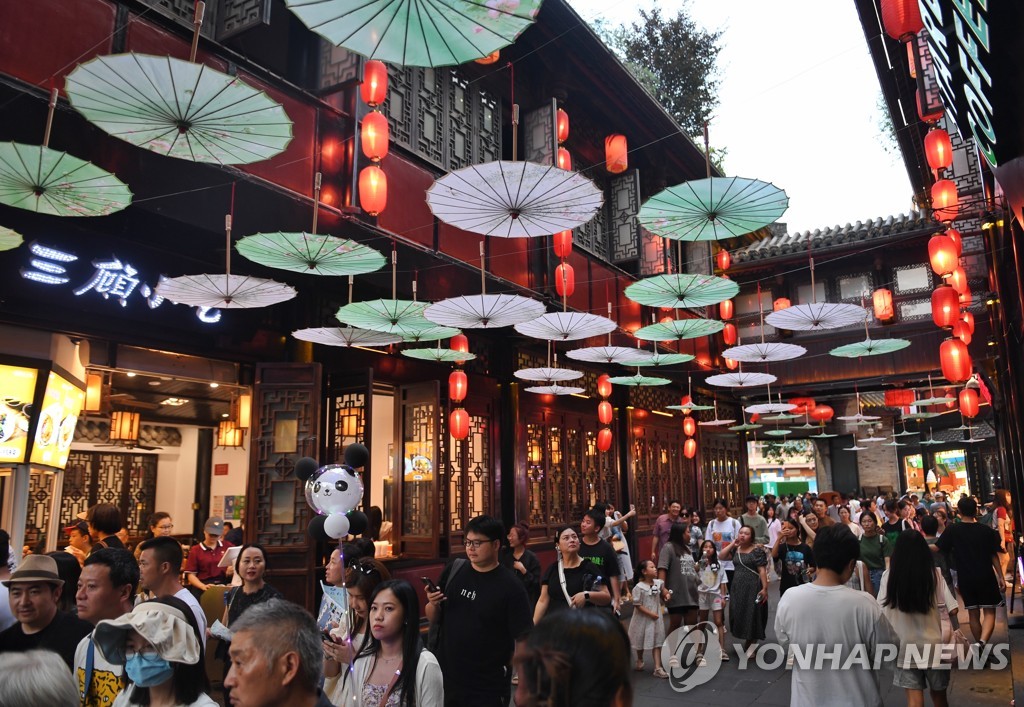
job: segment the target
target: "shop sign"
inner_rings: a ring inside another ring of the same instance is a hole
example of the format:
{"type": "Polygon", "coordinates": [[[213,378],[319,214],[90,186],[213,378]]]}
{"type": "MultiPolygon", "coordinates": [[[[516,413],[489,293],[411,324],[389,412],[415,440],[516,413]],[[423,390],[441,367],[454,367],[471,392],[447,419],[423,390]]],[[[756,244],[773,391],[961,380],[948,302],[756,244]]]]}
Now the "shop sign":
{"type": "Polygon", "coordinates": [[[85,391],[52,370],[49,374],[41,405],[40,414],[36,429],[35,442],[32,448],[30,462],[62,469],[66,466],[78,419],[85,402],[85,391]]]}
{"type": "MultiPolygon", "coordinates": [[[[29,245],[29,267],[20,268],[20,273],[23,278],[46,286],[71,288],[76,297],[97,297],[126,306],[131,298],[144,299],[151,310],[161,306],[165,301],[132,264],[119,258],[115,255],[108,259],[97,259],[90,261],[93,271],[89,276],[76,277],[71,271],[72,264],[80,260],[78,256],[58,248],[44,245],[36,241],[29,245]]],[[[216,308],[198,306],[193,308],[198,319],[205,323],[215,323],[221,320],[222,312],[216,308]]],[[[157,282],[167,279],[161,274],[157,282]]]]}
{"type": "Polygon", "coordinates": [[[26,456],[33,404],[39,371],[35,368],[19,366],[0,365],[0,390],[2,394],[0,401],[0,462],[23,463],[26,456]]]}

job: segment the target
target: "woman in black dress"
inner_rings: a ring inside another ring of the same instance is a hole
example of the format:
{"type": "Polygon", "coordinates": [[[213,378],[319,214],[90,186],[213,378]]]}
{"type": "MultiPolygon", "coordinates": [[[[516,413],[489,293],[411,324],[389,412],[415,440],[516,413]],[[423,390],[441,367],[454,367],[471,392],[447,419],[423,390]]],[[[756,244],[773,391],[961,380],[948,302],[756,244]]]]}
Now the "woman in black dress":
{"type": "Polygon", "coordinates": [[[561,526],[558,531],[555,538],[559,559],[545,571],[541,581],[541,593],[534,612],[534,623],[539,622],[545,613],[594,606],[608,606],[611,602],[611,594],[604,582],[608,579],[600,577],[600,570],[592,563],[579,555],[580,540],[576,529],[571,526],[561,526]]]}
{"type": "Polygon", "coordinates": [[[500,549],[499,562],[513,571],[523,584],[530,601],[531,609],[535,607],[540,594],[541,565],[535,554],[525,546],[529,536],[529,526],[523,521],[513,526],[508,534],[509,547],[500,549]]]}
{"type": "Polygon", "coordinates": [[[730,632],[737,638],[744,639],[744,649],[748,657],[752,657],[758,641],[764,639],[768,613],[767,606],[768,581],[767,572],[767,555],[764,549],[755,545],[752,527],[744,526],[738,531],[736,539],[719,552],[719,559],[733,559],[736,568],[730,588],[729,614],[730,618],[730,632]]]}
{"type": "MultiPolygon", "coordinates": [[[[229,628],[250,606],[277,598],[284,599],[280,592],[265,582],[264,577],[267,567],[267,556],[264,548],[256,544],[243,545],[235,561],[234,570],[237,576],[241,578],[242,585],[231,589],[225,595],[226,608],[221,622],[229,628]]],[[[225,664],[225,677],[230,669],[231,663],[228,653],[228,643],[222,641],[217,650],[217,657],[222,658],[225,664]]],[[[225,687],[225,693],[230,691],[225,687]]]]}

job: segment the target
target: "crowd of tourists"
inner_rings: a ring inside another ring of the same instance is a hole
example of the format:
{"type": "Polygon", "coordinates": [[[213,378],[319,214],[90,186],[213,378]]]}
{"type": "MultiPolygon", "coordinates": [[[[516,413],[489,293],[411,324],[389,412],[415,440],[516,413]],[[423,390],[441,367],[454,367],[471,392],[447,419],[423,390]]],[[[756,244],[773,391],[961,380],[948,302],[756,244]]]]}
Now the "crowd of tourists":
{"type": "MultiPolygon", "coordinates": [[[[695,663],[706,666],[711,651],[726,662],[740,652],[751,658],[766,635],[770,582],[780,582],[775,635],[788,646],[836,645],[873,651],[885,643],[902,646],[894,666],[894,685],[906,690],[908,704],[921,704],[926,690],[936,705],[944,704],[950,673],[937,652],[908,651],[906,647],[969,642],[957,619],[965,608],[973,641],[966,649],[985,656],[1005,589],[1006,556],[1013,546],[1009,496],[1000,492],[992,509],[980,513],[977,500],[964,496],[953,505],[945,496],[871,499],[749,496],[743,513],[733,516],[725,499],[715,500],[709,520],[673,500],[654,523],[651,552],[634,563],[626,540],[635,509],[623,514],[602,503],[554,533],[555,557],[546,568],[528,546],[530,528],[483,516],[472,519],[464,530],[465,555],[449,559],[436,582],[424,576],[426,634],[421,632],[421,601],[410,582],[392,577],[366,537],[335,548],[325,567],[325,594],[317,617],[287,600],[265,580],[269,557],[260,545],[229,542],[224,520],[211,517],[186,559],[166,512],[153,515],[146,538],[131,552],[116,535],[122,524],[115,507],[98,505],[65,531],[69,545],[63,552],[14,557],[6,532],[0,533],[0,704],[213,706],[206,642],[216,636],[225,703],[242,706],[436,706],[631,705],[632,673],[652,667],[655,678],[668,678],[681,656],[662,654],[667,634],[700,621],[714,626],[718,645],[699,645],[695,663]],[[223,604],[211,626],[197,598],[224,584],[223,604]]],[[[878,669],[823,671],[790,656],[793,705],[882,704],[878,669]]]]}

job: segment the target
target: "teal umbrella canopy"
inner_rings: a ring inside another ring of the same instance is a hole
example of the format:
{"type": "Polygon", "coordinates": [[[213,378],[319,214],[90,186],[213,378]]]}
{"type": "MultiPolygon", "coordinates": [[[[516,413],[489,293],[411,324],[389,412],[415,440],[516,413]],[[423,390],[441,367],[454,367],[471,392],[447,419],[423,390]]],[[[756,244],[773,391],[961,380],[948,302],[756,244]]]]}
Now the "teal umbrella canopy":
{"type": "Polygon", "coordinates": [[[274,232],[254,234],[240,239],[236,244],[236,250],[249,260],[270,267],[296,272],[328,276],[358,275],[373,272],[383,267],[386,262],[385,257],[377,251],[351,240],[327,235],[319,235],[302,232],[274,232]]]}
{"type": "Polygon", "coordinates": [[[656,234],[666,238],[685,241],[705,241],[726,239],[752,232],[775,222],[788,209],[788,198],[783,190],[769,183],[740,177],[713,177],[686,182],[666,189],[649,199],[641,208],[637,217],[642,226],[656,234]]]}
{"type": "Polygon", "coordinates": [[[514,42],[521,32],[532,24],[539,11],[541,0],[386,0],[286,0],[286,5],[308,27],[331,43],[373,59],[406,66],[436,67],[462,64],[484,57],[514,42]]]}
{"type": "Polygon", "coordinates": [[[670,341],[682,339],[696,338],[717,333],[723,330],[724,322],[717,320],[698,318],[672,320],[664,323],[653,324],[638,329],[634,335],[637,339],[648,341],[670,341]]]}
{"type": "Polygon", "coordinates": [[[0,251],[12,250],[20,246],[23,242],[23,237],[17,232],[11,229],[3,227],[0,227],[0,251]]]}
{"type": "MultiPolygon", "coordinates": [[[[656,367],[676,365],[689,362],[696,358],[690,354],[668,353],[653,353],[648,360],[630,363],[629,365],[644,367],[656,367]]],[[[710,409],[709,405],[708,406],[692,407],[689,409],[700,409],[703,407],[710,409]]]]}
{"type": "Polygon", "coordinates": [[[909,347],[911,342],[905,339],[889,339],[873,340],[869,338],[863,341],[841,346],[831,349],[830,354],[837,357],[856,358],[891,353],[909,347]]]}
{"type": "Polygon", "coordinates": [[[336,313],[336,318],[343,323],[351,326],[394,334],[404,337],[436,326],[422,316],[427,303],[411,300],[389,299],[378,299],[369,301],[352,303],[342,306],[336,313]]]}
{"type": "Polygon", "coordinates": [[[666,274],[647,278],[636,282],[625,288],[625,293],[628,298],[637,303],[654,307],[693,308],[716,305],[735,296],[739,291],[739,285],[730,279],[702,274],[666,274]]]}

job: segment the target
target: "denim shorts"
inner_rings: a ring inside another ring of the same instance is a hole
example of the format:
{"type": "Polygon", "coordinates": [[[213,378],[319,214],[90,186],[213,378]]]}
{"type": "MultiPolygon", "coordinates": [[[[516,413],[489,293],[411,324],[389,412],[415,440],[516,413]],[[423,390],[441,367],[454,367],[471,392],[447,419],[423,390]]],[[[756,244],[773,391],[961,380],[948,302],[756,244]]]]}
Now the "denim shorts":
{"type": "Polygon", "coordinates": [[[934,668],[925,669],[911,668],[901,668],[897,666],[894,670],[894,677],[893,682],[894,686],[908,689],[921,690],[945,691],[949,685],[951,670],[934,668]]]}

